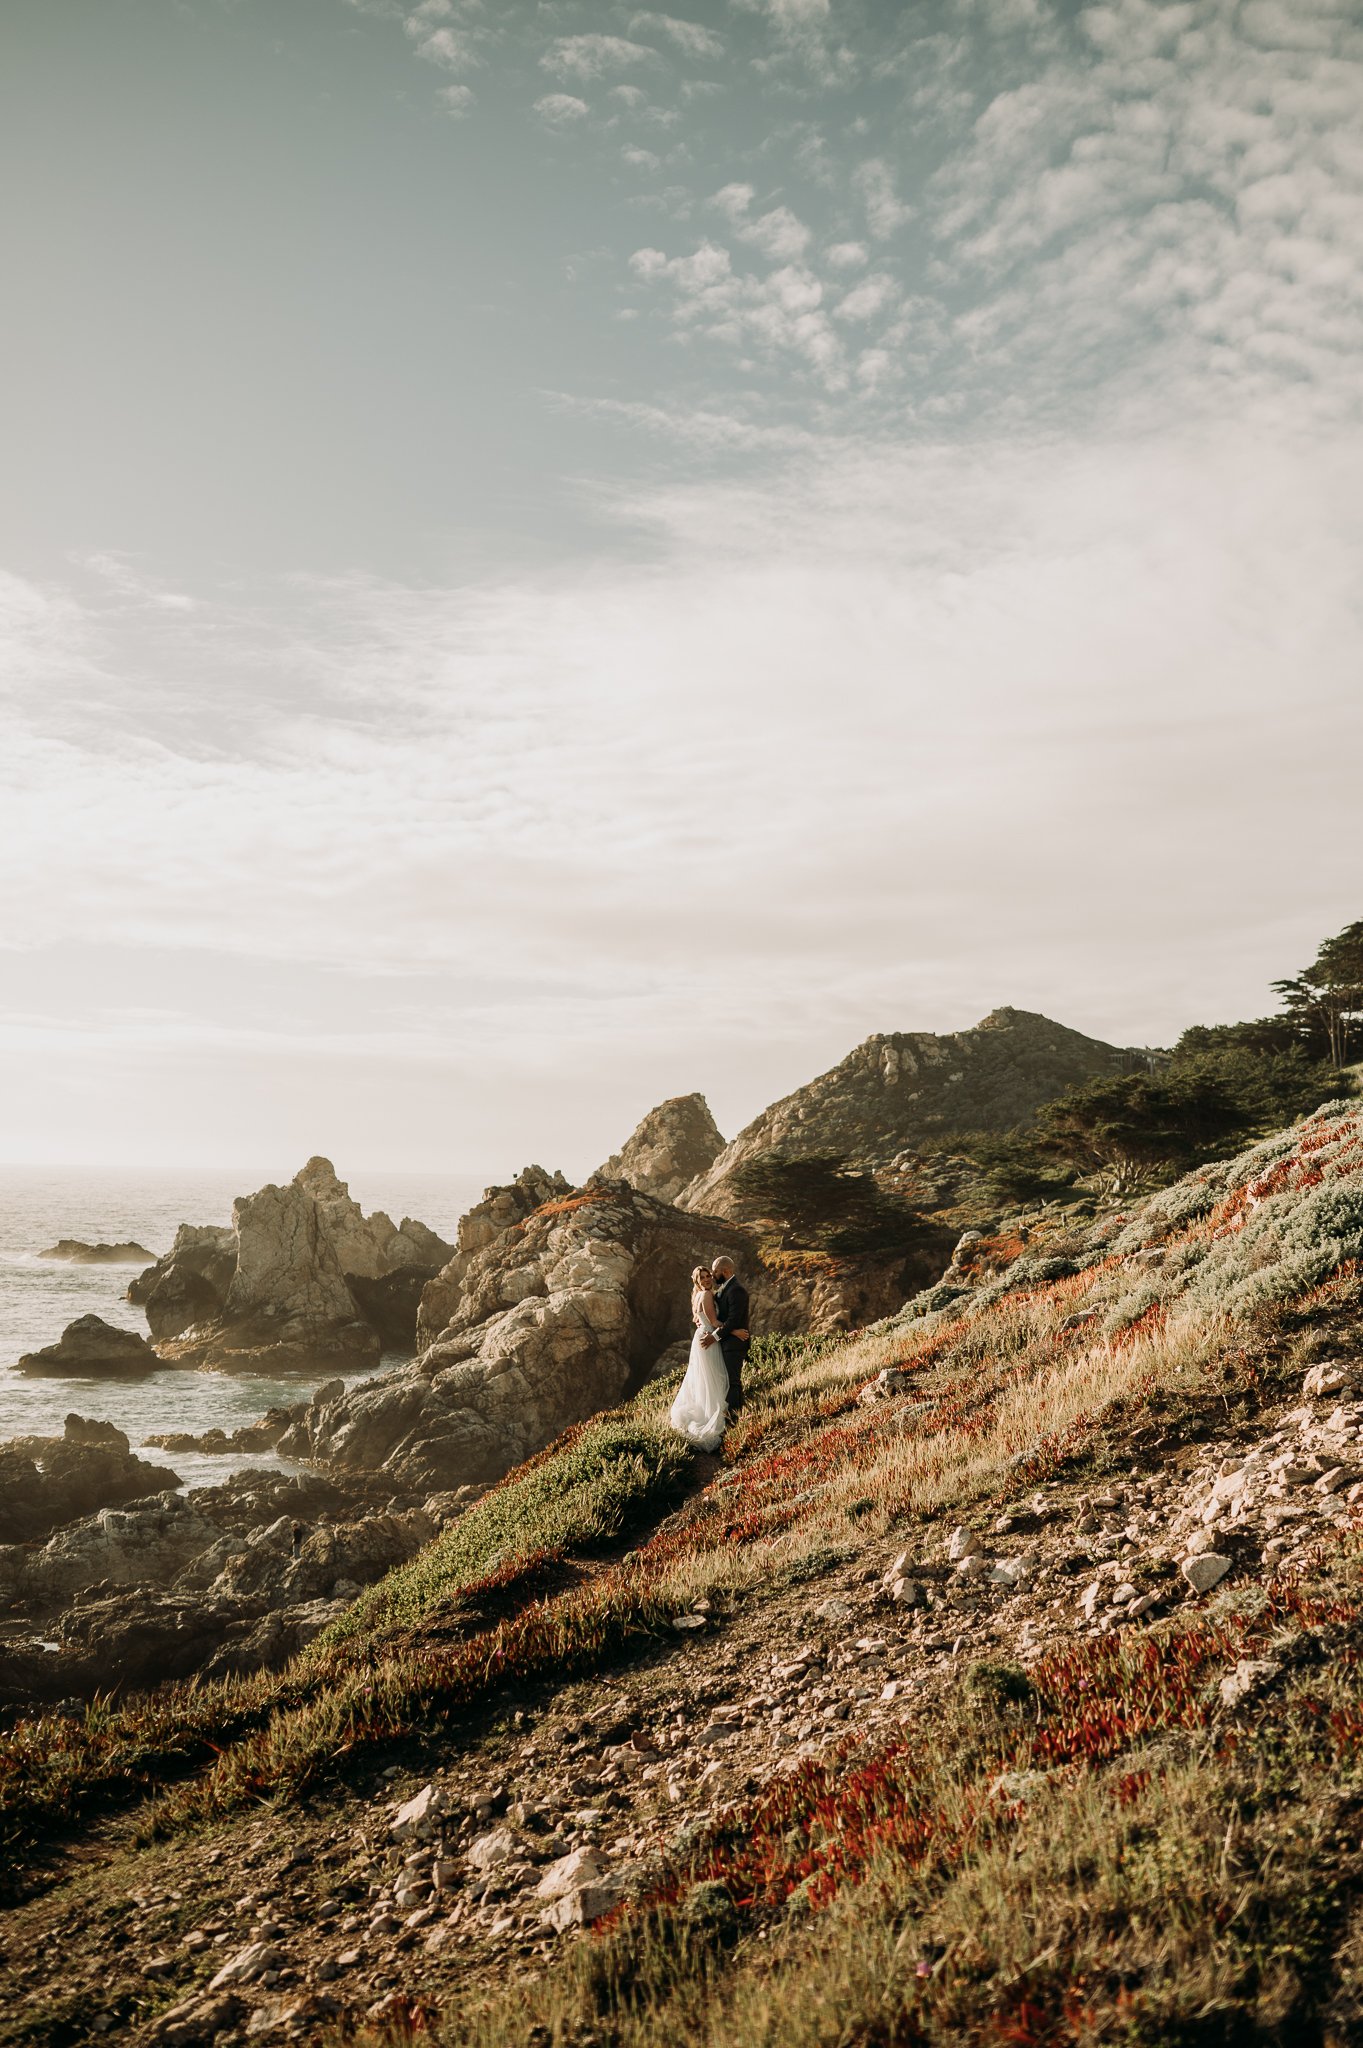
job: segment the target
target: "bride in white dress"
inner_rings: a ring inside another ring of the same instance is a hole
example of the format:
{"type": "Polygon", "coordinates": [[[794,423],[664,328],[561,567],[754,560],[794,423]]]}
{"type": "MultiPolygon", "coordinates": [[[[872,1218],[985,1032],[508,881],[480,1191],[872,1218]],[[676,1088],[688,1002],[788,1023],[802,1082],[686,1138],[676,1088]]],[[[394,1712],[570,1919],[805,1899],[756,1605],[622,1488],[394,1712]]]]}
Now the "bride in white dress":
{"type": "Polygon", "coordinates": [[[669,1415],[672,1427],[702,1449],[713,1453],[723,1441],[727,1418],[728,1376],[719,1343],[704,1345],[702,1337],[715,1334],[719,1320],[713,1290],[713,1275],[707,1266],[699,1266],[692,1272],[692,1310],[696,1328],[686,1373],[669,1415]]]}

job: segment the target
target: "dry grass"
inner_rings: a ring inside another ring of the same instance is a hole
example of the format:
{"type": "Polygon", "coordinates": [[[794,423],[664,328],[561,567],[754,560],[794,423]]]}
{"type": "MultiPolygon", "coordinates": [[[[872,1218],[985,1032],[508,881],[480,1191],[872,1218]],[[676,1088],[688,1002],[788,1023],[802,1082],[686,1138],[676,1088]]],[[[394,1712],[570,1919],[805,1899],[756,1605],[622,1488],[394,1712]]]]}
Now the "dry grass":
{"type": "Polygon", "coordinates": [[[1281,1586],[1270,1599],[1122,1643],[1084,1644],[1036,1669],[1014,1698],[993,1674],[878,1757],[807,1767],[726,1814],[657,1891],[563,1959],[541,1984],[508,1992],[435,2024],[438,2041],[474,2048],[510,2040],[609,2041],[613,2048],[727,2048],[996,2041],[1037,2048],[1110,2042],[1157,2044],[1354,2042],[1363,2013],[1358,1917],[1363,1878],[1354,1817],[1363,1805],[1363,1561],[1355,1544],[1340,1556],[1328,1597],[1281,1586]],[[1215,1678],[1229,1661],[1293,1637],[1302,1647],[1290,1676],[1250,1724],[1216,1708],[1215,1678]],[[1325,1635],[1335,1653],[1328,1663],[1311,1654],[1325,1635]]]}
{"type": "MultiPolygon", "coordinates": [[[[515,2039],[655,2048],[686,2042],[780,2048],[883,2048],[921,2042],[1213,2044],[1363,2040],[1363,1917],[1356,1935],[1352,1812],[1363,1814],[1363,1563],[1352,1549],[1336,1562],[1334,1592],[1312,1603],[1296,1591],[1049,1658],[1016,1687],[988,1679],[905,1745],[800,1772],[722,1820],[659,1892],[566,1956],[542,1984],[442,2021],[443,2039],[476,2048],[515,2039]],[[1287,1633],[1301,1646],[1253,1744],[1215,1710],[1217,1671],[1287,1633]]],[[[177,1691],[91,1715],[84,1727],[37,1720],[0,1742],[0,1801],[18,1841],[183,1775],[147,1817],[148,1833],[183,1832],[265,1802],[289,1801],[416,1735],[476,1742],[483,1711],[647,1654],[693,1600],[771,1584],[815,1554],[847,1552],[899,1524],[931,1526],[1123,1449],[1148,1418],[1198,1414],[1256,1383],[1255,1316],[1290,1299],[1305,1316],[1358,1287],[1351,1227],[1363,1149],[1357,1117],[1321,1118],[1165,1194],[1087,1248],[1084,1269],[885,1325],[843,1344],[755,1352],[748,1406],[709,1485],[669,1513],[678,1473],[665,1454],[669,1382],[541,1455],[282,1678],[177,1691]],[[636,1549],[595,1559],[590,1576],[547,1588],[535,1574],[624,1529],[642,1515],[636,1549]],[[862,1405],[857,1395],[888,1365],[908,1376],[908,1398],[862,1405]]]]}

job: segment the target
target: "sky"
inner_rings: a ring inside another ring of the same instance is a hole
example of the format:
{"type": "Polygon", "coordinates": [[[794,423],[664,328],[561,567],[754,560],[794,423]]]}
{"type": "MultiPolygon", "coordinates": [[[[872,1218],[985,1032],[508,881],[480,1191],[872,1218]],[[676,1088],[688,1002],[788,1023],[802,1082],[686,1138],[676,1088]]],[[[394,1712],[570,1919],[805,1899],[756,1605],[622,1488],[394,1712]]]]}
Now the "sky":
{"type": "Polygon", "coordinates": [[[1169,1044],[1186,1024],[1264,1014],[1269,986],[1363,909],[1358,790],[1363,756],[1363,20],[1353,0],[697,0],[682,14],[583,0],[7,0],[0,18],[0,448],[0,1160],[135,1166],[303,1161],[507,1178],[530,1159],[584,1176],[662,1096],[703,1089],[726,1135],[874,1031],[961,1028],[1008,1002],[1123,1044],[1169,1044]]]}

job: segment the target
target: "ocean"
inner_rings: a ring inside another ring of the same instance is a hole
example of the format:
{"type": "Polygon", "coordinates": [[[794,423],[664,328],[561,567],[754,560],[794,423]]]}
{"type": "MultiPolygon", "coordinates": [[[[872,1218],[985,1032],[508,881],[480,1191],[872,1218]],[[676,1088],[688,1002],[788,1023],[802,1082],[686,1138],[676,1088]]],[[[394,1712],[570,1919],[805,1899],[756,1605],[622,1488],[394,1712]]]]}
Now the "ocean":
{"type": "MultiPolygon", "coordinates": [[[[63,1236],[91,1242],[136,1241],[157,1255],[168,1249],[179,1223],[230,1223],[233,1198],[289,1176],[277,1170],[132,1173],[98,1169],[0,1166],[0,1439],[31,1435],[60,1435],[67,1413],[108,1421],[125,1431],[135,1451],[150,1432],[228,1430],[254,1419],[275,1403],[303,1399],[328,1373],[283,1378],[167,1369],[137,1383],[25,1377],[13,1369],[16,1358],[53,1342],[76,1317],[93,1312],[111,1324],[147,1334],[146,1315],[123,1298],[138,1265],[84,1266],[41,1259],[36,1255],[63,1236]]],[[[459,1217],[482,1195],[484,1180],[472,1176],[378,1174],[353,1178],[350,1190],[367,1214],[380,1207],[394,1218],[412,1215],[452,1242],[459,1217]]],[[[271,1454],[212,1456],[149,1451],[147,1457],[172,1467],[185,1485],[215,1484],[245,1465],[289,1467],[271,1454]]]]}

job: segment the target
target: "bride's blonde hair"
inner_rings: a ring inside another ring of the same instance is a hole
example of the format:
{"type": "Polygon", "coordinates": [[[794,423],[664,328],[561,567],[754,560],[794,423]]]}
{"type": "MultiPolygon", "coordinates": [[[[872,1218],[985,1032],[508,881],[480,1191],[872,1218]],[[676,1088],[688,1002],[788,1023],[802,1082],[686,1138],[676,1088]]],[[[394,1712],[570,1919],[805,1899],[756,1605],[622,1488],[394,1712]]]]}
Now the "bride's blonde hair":
{"type": "Polygon", "coordinates": [[[702,1290],[712,1284],[713,1277],[711,1268],[705,1265],[698,1265],[693,1270],[691,1277],[694,1289],[702,1290]]]}

